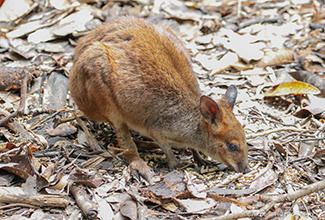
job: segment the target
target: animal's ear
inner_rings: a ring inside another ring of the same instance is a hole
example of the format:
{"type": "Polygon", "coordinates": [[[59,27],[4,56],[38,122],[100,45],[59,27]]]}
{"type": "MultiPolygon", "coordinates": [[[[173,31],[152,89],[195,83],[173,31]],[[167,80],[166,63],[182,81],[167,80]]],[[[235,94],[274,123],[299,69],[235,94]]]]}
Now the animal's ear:
{"type": "Polygon", "coordinates": [[[223,113],[222,114],[222,110],[218,104],[213,100],[207,96],[201,96],[200,103],[200,110],[203,117],[207,119],[213,123],[216,118],[221,118],[223,113]]]}
{"type": "Polygon", "coordinates": [[[224,97],[228,104],[231,108],[232,110],[234,106],[236,101],[237,95],[238,94],[237,89],[235,85],[230,85],[227,90],[224,96],[224,97]]]}

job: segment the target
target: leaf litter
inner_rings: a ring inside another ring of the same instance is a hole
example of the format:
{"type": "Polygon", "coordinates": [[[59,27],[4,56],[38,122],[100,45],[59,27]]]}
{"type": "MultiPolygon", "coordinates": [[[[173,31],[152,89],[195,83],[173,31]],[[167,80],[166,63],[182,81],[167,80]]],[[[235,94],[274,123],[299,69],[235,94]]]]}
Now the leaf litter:
{"type": "Polygon", "coordinates": [[[324,139],[325,117],[324,48],[325,42],[324,5],[321,0],[271,1],[199,1],[195,2],[175,1],[42,1],[20,0],[19,7],[12,7],[13,0],[0,1],[0,74],[1,78],[0,121],[0,176],[1,180],[0,197],[1,219],[40,219],[45,218],[72,219],[82,218],[117,219],[240,219],[325,219],[324,191],[324,139]],[[165,23],[175,29],[192,56],[194,70],[198,75],[203,93],[211,96],[215,99],[219,98],[230,84],[235,84],[239,90],[238,97],[234,112],[245,128],[249,150],[250,173],[238,175],[221,164],[217,164],[200,167],[192,162],[192,154],[186,150],[178,153],[178,157],[185,164],[183,168],[170,172],[167,168],[162,150],[137,133],[133,133],[141,155],[156,173],[151,185],[133,179],[123,158],[124,151],[119,149],[114,131],[107,123],[97,124],[87,120],[76,110],[67,90],[67,76],[72,64],[74,49],[78,38],[88,33],[99,24],[126,14],[130,14],[148,19],[155,23],[165,23]]]}

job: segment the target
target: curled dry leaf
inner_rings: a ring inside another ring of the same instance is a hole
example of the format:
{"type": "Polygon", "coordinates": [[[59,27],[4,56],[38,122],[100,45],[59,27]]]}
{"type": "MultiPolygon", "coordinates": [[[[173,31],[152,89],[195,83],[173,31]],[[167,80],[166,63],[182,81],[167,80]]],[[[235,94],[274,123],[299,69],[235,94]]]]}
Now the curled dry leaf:
{"type": "Polygon", "coordinates": [[[14,174],[20,177],[25,180],[30,176],[32,176],[35,174],[34,170],[30,161],[31,160],[28,155],[16,155],[11,157],[11,162],[9,163],[4,164],[0,164],[0,169],[2,169],[14,174]]]}
{"type": "Polygon", "coordinates": [[[312,112],[310,112],[310,111],[306,109],[302,109],[298,111],[293,114],[295,117],[302,118],[306,118],[310,116],[311,114],[312,116],[312,112]]]}
{"type": "Polygon", "coordinates": [[[316,151],[312,157],[315,158],[319,158],[324,156],[325,154],[325,149],[320,150],[316,151]]]}
{"type": "Polygon", "coordinates": [[[200,199],[178,199],[176,198],[172,201],[174,201],[179,205],[183,207],[187,212],[198,212],[203,213],[207,212],[214,207],[217,203],[214,199],[208,198],[204,199],[206,200],[200,199]]]}
{"type": "Polygon", "coordinates": [[[81,184],[87,186],[93,187],[97,187],[103,184],[104,183],[104,179],[99,175],[94,172],[93,170],[83,169],[77,169],[70,177],[69,179],[76,184],[81,184]]]}
{"type": "Polygon", "coordinates": [[[314,96],[309,96],[310,104],[302,109],[298,111],[294,114],[293,115],[299,118],[305,118],[310,116],[311,115],[317,116],[314,118],[320,118],[321,116],[320,114],[324,112],[325,112],[325,107],[324,109],[325,103],[325,99],[314,96]]]}
{"type": "Polygon", "coordinates": [[[322,96],[325,96],[325,80],[321,77],[314,73],[307,71],[299,70],[301,71],[291,72],[290,71],[290,75],[296,79],[297,80],[306,82],[316,87],[321,90],[320,91],[322,96]]]}
{"type": "Polygon", "coordinates": [[[308,48],[304,50],[297,51],[298,55],[298,60],[304,69],[307,71],[315,73],[316,72],[323,72],[324,70],[323,63],[322,59],[315,54],[315,52],[313,52],[311,48],[308,48]]]}
{"type": "Polygon", "coordinates": [[[277,151],[281,154],[287,156],[287,152],[283,145],[282,145],[280,141],[274,141],[273,143],[277,151]]]}
{"type": "Polygon", "coordinates": [[[307,83],[298,81],[294,81],[294,82],[283,83],[274,87],[274,88],[269,91],[265,92],[264,96],[266,97],[275,96],[288,95],[292,94],[296,95],[300,94],[315,95],[320,93],[319,89],[307,83]]]}
{"type": "Polygon", "coordinates": [[[162,208],[164,208],[166,210],[174,212],[177,211],[177,207],[178,208],[175,204],[174,202],[172,202],[168,203],[162,204],[162,208]]]}
{"type": "Polygon", "coordinates": [[[183,182],[184,175],[177,171],[173,171],[165,175],[163,181],[160,182],[152,186],[148,187],[144,190],[146,194],[147,193],[153,195],[157,198],[160,199],[160,198],[165,199],[170,199],[173,197],[175,198],[187,192],[186,185],[187,184],[183,182]]]}
{"type": "Polygon", "coordinates": [[[51,129],[47,130],[46,134],[50,135],[51,136],[67,136],[72,134],[76,132],[77,130],[77,128],[70,124],[63,123],[63,124],[58,125],[55,129],[51,129]]]}
{"type": "Polygon", "coordinates": [[[121,206],[121,208],[120,210],[122,215],[126,218],[132,220],[136,220],[137,218],[137,206],[136,202],[132,200],[128,200],[128,201],[123,202],[121,206]]]}
{"type": "Polygon", "coordinates": [[[256,64],[256,67],[261,67],[274,66],[281,65],[293,62],[295,60],[294,58],[294,54],[293,50],[289,49],[278,49],[280,50],[272,51],[266,51],[263,58],[256,64]]]}
{"type": "Polygon", "coordinates": [[[3,104],[4,109],[8,111],[14,111],[19,108],[19,104],[20,98],[18,95],[8,92],[2,91],[0,91],[0,103],[3,104]]]}

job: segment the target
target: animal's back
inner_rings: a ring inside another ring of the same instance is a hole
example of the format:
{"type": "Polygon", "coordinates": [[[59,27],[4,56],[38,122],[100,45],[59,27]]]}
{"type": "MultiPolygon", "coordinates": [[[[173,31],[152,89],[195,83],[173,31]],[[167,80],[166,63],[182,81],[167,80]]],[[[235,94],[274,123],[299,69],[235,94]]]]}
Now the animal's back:
{"type": "Polygon", "coordinates": [[[99,121],[106,120],[106,113],[115,109],[118,113],[117,117],[121,117],[129,122],[129,126],[143,126],[157,120],[167,122],[165,119],[189,110],[187,106],[197,106],[201,95],[196,77],[192,71],[190,58],[186,50],[178,38],[169,28],[161,26],[155,26],[144,20],[132,17],[125,17],[108,24],[104,24],[98,27],[92,33],[81,39],[76,48],[75,60],[77,69],[71,69],[71,82],[82,83],[86,86],[84,90],[80,90],[80,86],[71,86],[71,90],[75,89],[80,91],[72,91],[79,107],[91,119],[99,121]]]}

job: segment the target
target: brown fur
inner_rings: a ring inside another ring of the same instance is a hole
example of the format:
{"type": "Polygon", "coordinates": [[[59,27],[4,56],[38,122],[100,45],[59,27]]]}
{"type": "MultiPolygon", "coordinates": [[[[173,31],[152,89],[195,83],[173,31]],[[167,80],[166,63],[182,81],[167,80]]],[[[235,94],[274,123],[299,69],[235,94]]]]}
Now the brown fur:
{"type": "Polygon", "coordinates": [[[243,129],[231,111],[235,100],[231,96],[222,98],[217,104],[213,101],[210,107],[205,108],[206,115],[217,116],[214,120],[203,116],[200,111],[201,93],[196,76],[193,72],[189,55],[182,43],[170,28],[162,26],[155,26],[144,20],[132,17],[122,17],[98,27],[88,35],[82,38],[76,47],[74,63],[70,73],[69,88],[76,103],[89,119],[97,121],[108,121],[114,128],[117,134],[119,145],[123,148],[128,150],[127,158],[132,169],[149,180],[151,173],[149,167],[140,158],[137,152],[136,146],[130,136],[129,129],[135,130],[157,142],[167,155],[169,166],[173,167],[178,163],[170,147],[182,148],[189,147],[212,157],[232,167],[237,171],[242,172],[248,169],[246,140],[243,129]],[[238,151],[230,153],[227,147],[228,143],[235,143],[238,147],[238,151]],[[217,109],[217,115],[213,110],[217,109]]]}

